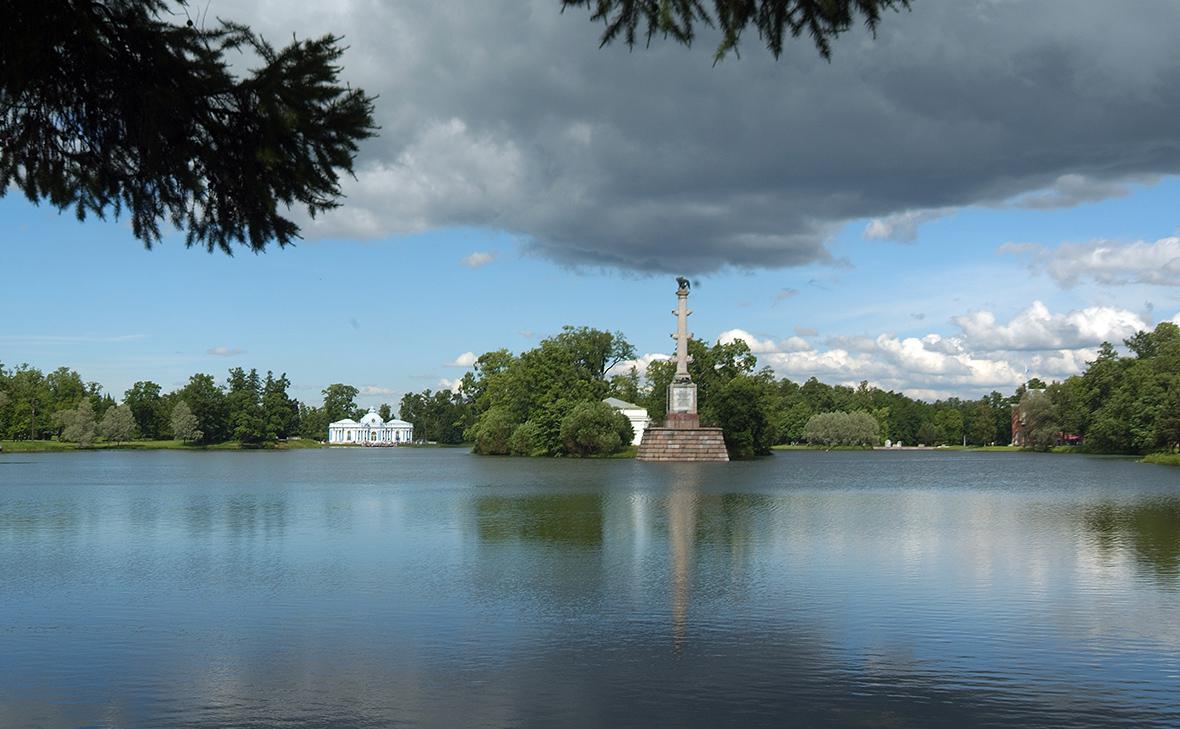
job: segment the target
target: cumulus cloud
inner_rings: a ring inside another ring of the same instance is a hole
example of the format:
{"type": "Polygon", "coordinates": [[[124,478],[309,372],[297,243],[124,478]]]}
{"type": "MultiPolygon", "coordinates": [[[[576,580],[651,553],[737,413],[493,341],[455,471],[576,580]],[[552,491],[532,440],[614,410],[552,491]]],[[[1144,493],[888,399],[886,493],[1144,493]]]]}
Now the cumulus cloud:
{"type": "Polygon", "coordinates": [[[468,351],[459,355],[452,361],[445,366],[450,367],[458,367],[465,368],[470,367],[475,364],[478,358],[474,352],[468,351]]]}
{"type": "Polygon", "coordinates": [[[1045,271],[1062,285],[1071,286],[1082,280],[1089,280],[1108,285],[1144,284],[1167,286],[1180,286],[1180,237],[1168,237],[1153,242],[1139,241],[1127,243],[1098,240],[1085,243],[1066,243],[1053,248],[1032,244],[1006,244],[1000,248],[1000,252],[1032,255],[1032,268],[1045,271]]]}
{"type": "Polygon", "coordinates": [[[741,329],[732,329],[723,332],[719,335],[717,341],[723,344],[727,344],[739,340],[744,341],[754,354],[763,354],[777,352],[798,352],[810,350],[811,346],[807,341],[798,336],[793,336],[779,342],[769,339],[760,339],[746,331],[741,329]]]}
{"type": "Polygon", "coordinates": [[[216,356],[229,357],[240,355],[245,353],[245,350],[239,348],[224,346],[216,346],[207,350],[207,354],[216,356]]]}
{"type": "Polygon", "coordinates": [[[459,392],[462,388],[462,378],[456,378],[452,379],[448,378],[440,378],[437,387],[454,392],[459,392]]]}
{"type": "Polygon", "coordinates": [[[1000,324],[993,313],[986,311],[975,311],[952,319],[975,349],[983,351],[1020,350],[1072,349],[1097,345],[1104,341],[1119,342],[1138,331],[1150,327],[1136,314],[1124,309],[1096,306],[1061,314],[1052,314],[1042,302],[1036,300],[1029,308],[1021,312],[1006,324],[1000,324]]]}
{"type": "Polygon", "coordinates": [[[1038,300],[1006,321],[1001,321],[990,311],[976,311],[951,319],[960,332],[950,335],[930,333],[920,337],[883,333],[876,336],[835,336],[824,339],[822,346],[794,350],[769,338],[760,339],[739,328],[722,332],[721,340],[745,339],[757,351],[760,364],[771,366],[777,374],[799,381],[814,376],[826,382],[852,384],[865,380],[918,397],[978,396],[993,389],[1007,392],[1034,376],[1049,380],[1059,380],[1084,371],[1087,362],[1095,360],[1098,345],[1104,340],[1116,343],[1149,325],[1130,311],[1109,307],[1092,307],[1055,314],[1038,300]]]}
{"type": "Polygon", "coordinates": [[[496,256],[496,252],[482,252],[478,251],[472,253],[461,260],[462,265],[469,268],[478,268],[486,265],[492,262],[496,256]]]}
{"type": "Polygon", "coordinates": [[[630,360],[625,360],[616,364],[607,372],[607,376],[624,375],[629,373],[634,367],[641,376],[645,373],[649,364],[654,361],[668,360],[671,359],[671,355],[666,353],[647,353],[637,358],[630,360]]]}
{"type": "Polygon", "coordinates": [[[706,272],[727,267],[775,267],[834,261],[825,242],[848,221],[872,219],[871,234],[905,240],[929,212],[1011,200],[1040,209],[1123,194],[1128,182],[1180,171],[1180,95],[1165,92],[1180,73],[1172,30],[1180,24],[1180,3],[1152,0],[1134,14],[1116,3],[1076,5],[1065,0],[926,2],[883,20],[876,40],[858,28],[836,41],[832,63],[820,60],[807,38],[792,41],[778,62],[756,46],[713,66],[707,33],[691,52],[658,37],[647,50],[597,46],[601,29],[582,8],[565,11],[553,0],[486,3],[440,0],[305,5],[222,0],[217,14],[246,22],[272,39],[318,36],[327,29],[347,38],[344,79],[379,96],[376,109],[382,135],[363,144],[341,208],[304,223],[308,237],[383,236],[449,226],[475,226],[514,234],[526,250],[563,263],[646,271],[706,272]]]}

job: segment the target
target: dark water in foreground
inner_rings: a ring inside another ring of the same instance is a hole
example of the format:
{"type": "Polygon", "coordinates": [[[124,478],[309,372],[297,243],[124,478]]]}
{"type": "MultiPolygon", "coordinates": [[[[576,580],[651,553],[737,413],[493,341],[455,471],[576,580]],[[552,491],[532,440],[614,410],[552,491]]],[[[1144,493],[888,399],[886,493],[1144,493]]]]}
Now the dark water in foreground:
{"type": "Polygon", "coordinates": [[[1180,726],[1180,470],[1119,460],[1010,454],[791,452],[753,463],[710,465],[486,459],[455,450],[0,454],[0,727],[429,726],[1180,726]]]}

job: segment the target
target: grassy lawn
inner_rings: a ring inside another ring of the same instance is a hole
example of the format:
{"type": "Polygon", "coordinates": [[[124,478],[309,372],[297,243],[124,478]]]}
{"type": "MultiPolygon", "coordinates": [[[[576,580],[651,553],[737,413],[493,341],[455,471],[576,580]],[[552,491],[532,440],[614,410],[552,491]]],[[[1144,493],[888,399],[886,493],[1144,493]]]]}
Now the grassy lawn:
{"type": "Polygon", "coordinates": [[[1180,466],[1180,454],[1176,453],[1156,453],[1147,455],[1143,458],[1143,462],[1156,464],[1176,466],[1180,466]]]}

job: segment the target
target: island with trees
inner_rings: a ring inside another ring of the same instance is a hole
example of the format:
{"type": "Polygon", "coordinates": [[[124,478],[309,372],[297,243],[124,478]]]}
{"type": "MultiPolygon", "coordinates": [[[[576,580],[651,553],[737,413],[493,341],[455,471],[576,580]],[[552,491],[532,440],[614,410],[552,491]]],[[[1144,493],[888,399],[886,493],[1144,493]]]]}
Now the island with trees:
{"type": "MultiPolygon", "coordinates": [[[[913,445],[975,447],[1010,445],[1014,407],[1021,421],[1021,447],[1043,451],[1060,447],[1094,453],[1142,455],[1159,462],[1180,463],[1180,327],[1165,321],[1124,341],[1125,355],[1106,342],[1081,374],[1048,384],[1033,379],[1008,395],[995,391],[976,399],[951,398],[928,402],[869,385],[828,385],[813,377],[801,383],[774,376],[741,340],[711,344],[695,338],[688,343],[701,423],[722,428],[731,458],[748,458],[769,454],[775,446],[872,447],[889,440],[913,445]]],[[[468,444],[476,454],[532,456],[627,456],[632,435],[630,422],[602,401],[609,396],[644,406],[658,424],[675,367],[670,360],[653,360],[642,373],[625,363],[635,360],[635,350],[622,333],[570,325],[518,355],[503,348],[482,354],[455,388],[404,394],[398,406],[399,417],[414,424],[416,439],[433,444],[468,444]]],[[[194,373],[184,386],[168,393],[154,381],[138,381],[118,399],[65,366],[47,373],[26,365],[0,365],[0,436],[8,450],[72,447],[289,447],[323,442],[330,422],[361,415],[358,388],[340,382],[324,388],[319,406],[300,402],[290,395],[287,375],[233,367],[222,382],[209,373],[194,373]]],[[[383,420],[394,416],[392,403],[378,409],[383,420]]]]}

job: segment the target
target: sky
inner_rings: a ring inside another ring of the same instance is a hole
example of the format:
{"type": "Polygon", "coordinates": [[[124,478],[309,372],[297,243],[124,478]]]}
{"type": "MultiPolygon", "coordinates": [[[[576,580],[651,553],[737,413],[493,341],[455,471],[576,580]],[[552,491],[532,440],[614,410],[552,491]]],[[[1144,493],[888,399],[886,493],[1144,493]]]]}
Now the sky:
{"type": "Polygon", "coordinates": [[[1135,13],[1097,0],[915,0],[912,11],[885,15],[876,38],[859,27],[836,40],[829,63],[804,38],[775,61],[750,33],[740,53],[714,65],[707,33],[692,50],[657,38],[649,48],[599,47],[600,24],[554,0],[328,0],[306,3],[211,0],[203,22],[219,17],[245,22],[273,42],[332,33],[344,36],[343,79],[375,96],[380,135],[362,144],[342,207],[313,221],[295,210],[305,238],[295,247],[229,256],[185,248],[178,234],[147,252],[124,220],[80,222],[10,191],[0,202],[0,364],[74,368],[118,398],[136,380],[151,379],[172,390],[198,371],[223,377],[230,366],[287,372],[296,398],[318,405],[323,387],[341,381],[361,388],[360,404],[394,403],[406,392],[454,385],[481,351],[528,349],[566,324],[621,330],[646,362],[671,352],[676,274],[693,278],[691,331],[707,341],[744,339],[780,377],[872,384],[928,399],[1011,391],[1027,378],[1058,379],[1080,372],[1099,345],[1180,316],[1180,54],[1171,34],[1180,24],[1180,3],[1142,0],[1135,13]]]}

